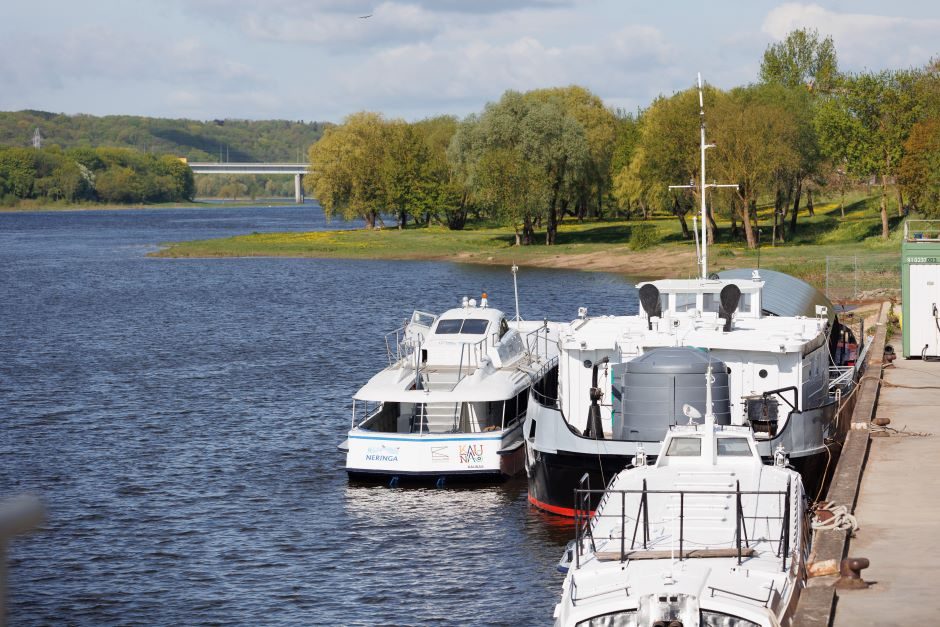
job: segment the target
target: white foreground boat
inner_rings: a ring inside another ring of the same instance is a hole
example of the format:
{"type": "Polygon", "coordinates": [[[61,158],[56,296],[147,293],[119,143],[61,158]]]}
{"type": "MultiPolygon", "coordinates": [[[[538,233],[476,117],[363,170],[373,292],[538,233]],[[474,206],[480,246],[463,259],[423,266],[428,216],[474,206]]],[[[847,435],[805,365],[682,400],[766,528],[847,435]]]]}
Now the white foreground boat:
{"type": "Polygon", "coordinates": [[[465,297],[461,306],[437,316],[416,311],[404,327],[387,335],[389,366],[377,374],[354,395],[351,430],[341,448],[347,448],[346,470],[353,477],[396,482],[409,478],[424,478],[443,482],[446,478],[461,477],[492,479],[514,475],[524,468],[523,426],[531,387],[545,387],[545,376],[554,375],[557,360],[557,329],[552,323],[509,320],[502,311],[489,307],[486,293],[479,304],[465,297]]]}
{"type": "MultiPolygon", "coordinates": [[[[568,569],[560,602],[555,609],[556,626],[675,626],[742,627],[787,625],[805,581],[805,560],[809,549],[806,502],[800,474],[787,468],[783,454],[773,466],[763,464],[752,431],[748,427],[716,425],[713,412],[707,410],[704,424],[671,427],[654,466],[646,464],[641,450],[633,468],[620,472],[607,488],[593,517],[588,513],[590,490],[580,490],[577,495],[583,504],[575,541],[570,544],[561,566],[568,569]]],[[[687,403],[684,412],[692,419],[701,417],[700,410],[687,403]]]]}

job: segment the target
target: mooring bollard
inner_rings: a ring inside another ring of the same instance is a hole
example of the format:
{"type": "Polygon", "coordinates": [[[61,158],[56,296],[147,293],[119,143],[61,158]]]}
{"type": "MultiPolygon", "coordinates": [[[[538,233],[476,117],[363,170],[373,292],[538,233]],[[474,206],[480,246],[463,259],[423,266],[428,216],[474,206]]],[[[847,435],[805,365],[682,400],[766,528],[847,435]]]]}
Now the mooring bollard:
{"type": "Polygon", "coordinates": [[[840,578],[835,587],[841,589],[860,589],[869,587],[869,584],[861,578],[860,571],[869,567],[870,563],[869,559],[865,558],[846,558],[841,561],[840,566],[840,578]]]}

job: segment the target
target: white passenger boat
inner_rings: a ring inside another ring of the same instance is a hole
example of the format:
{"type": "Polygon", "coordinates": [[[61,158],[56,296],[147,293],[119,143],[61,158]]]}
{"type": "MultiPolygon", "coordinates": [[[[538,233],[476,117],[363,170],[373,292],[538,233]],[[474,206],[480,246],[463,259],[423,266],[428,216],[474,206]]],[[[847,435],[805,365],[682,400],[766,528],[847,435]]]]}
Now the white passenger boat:
{"type": "MultiPolygon", "coordinates": [[[[647,465],[641,450],[634,468],[622,471],[611,482],[593,516],[589,514],[590,489],[579,490],[577,495],[582,505],[575,538],[559,565],[567,571],[560,603],[555,608],[555,625],[566,627],[698,625],[712,627],[742,627],[787,625],[804,584],[809,532],[805,497],[800,475],[786,467],[786,457],[780,454],[775,465],[763,464],[753,432],[748,427],[717,425],[714,417],[727,410],[727,395],[723,392],[725,410],[706,411],[703,424],[676,425],[668,431],[655,465],[647,465]]],[[[685,403],[684,408],[691,421],[702,422],[701,404],[685,403]]],[[[725,366],[712,362],[715,375],[725,366]]]]}
{"type": "MultiPolygon", "coordinates": [[[[782,445],[814,494],[824,481],[827,468],[834,468],[832,446],[844,438],[849,422],[841,404],[859,378],[854,335],[836,319],[830,302],[811,285],[783,273],[763,270],[734,270],[710,275],[707,264],[705,191],[710,186],[701,181],[702,217],[701,276],[693,279],[661,280],[638,284],[641,309],[635,315],[591,316],[582,308],[578,318],[559,331],[558,386],[545,395],[533,393],[525,426],[530,503],[542,509],[570,517],[574,513],[571,495],[583,473],[590,473],[592,485],[599,486],[628,465],[639,444],[655,456],[668,427],[681,419],[681,415],[649,417],[643,409],[643,393],[630,384],[634,375],[655,371],[655,365],[641,358],[658,347],[694,347],[708,350],[727,365],[731,408],[718,422],[752,428],[759,453],[769,463],[776,448],[782,445]]],[[[704,122],[701,131],[702,170],[705,162],[704,122]]]]}
{"type": "Polygon", "coordinates": [[[545,388],[547,374],[554,373],[557,360],[557,324],[511,320],[501,311],[491,307],[485,293],[479,304],[465,297],[461,305],[438,316],[416,311],[404,327],[387,335],[389,364],[354,395],[352,424],[343,447],[347,448],[346,469],[351,477],[382,480],[394,484],[409,477],[442,482],[449,478],[494,479],[514,475],[524,468],[523,423],[527,410],[530,387],[545,388]]]}

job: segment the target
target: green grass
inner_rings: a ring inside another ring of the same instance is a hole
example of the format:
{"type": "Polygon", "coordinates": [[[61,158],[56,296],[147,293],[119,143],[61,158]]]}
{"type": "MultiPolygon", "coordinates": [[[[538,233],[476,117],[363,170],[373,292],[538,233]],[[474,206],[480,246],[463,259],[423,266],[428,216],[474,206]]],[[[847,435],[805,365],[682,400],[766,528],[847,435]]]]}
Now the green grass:
{"type": "MultiPolygon", "coordinates": [[[[479,224],[457,232],[442,227],[287,233],[256,234],[220,239],[175,243],[154,254],[161,257],[234,257],[267,256],[364,258],[373,259],[435,259],[487,264],[551,266],[616,271],[648,278],[687,276],[694,265],[694,242],[682,239],[680,224],[674,216],[662,215],[645,220],[564,221],[559,228],[555,246],[543,246],[544,232],[536,233],[536,246],[515,247],[512,228],[479,224]]],[[[898,252],[900,247],[899,218],[891,216],[892,238],[882,242],[878,198],[856,195],[847,203],[845,219],[840,216],[837,201],[818,201],[813,218],[801,211],[795,236],[782,244],[770,245],[770,207],[758,211],[758,225],[762,232],[761,251],[748,249],[744,240],[730,241],[730,222],[719,222],[719,241],[708,248],[711,269],[756,266],[760,257],[760,266],[793,274],[817,285],[825,283],[826,257],[898,252]]]]}

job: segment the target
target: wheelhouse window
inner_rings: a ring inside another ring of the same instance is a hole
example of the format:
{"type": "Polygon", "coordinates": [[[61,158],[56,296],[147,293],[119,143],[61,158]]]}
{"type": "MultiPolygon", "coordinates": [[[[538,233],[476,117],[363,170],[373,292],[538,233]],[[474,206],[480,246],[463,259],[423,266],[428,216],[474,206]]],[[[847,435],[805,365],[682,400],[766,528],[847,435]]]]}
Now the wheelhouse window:
{"type": "Polygon", "coordinates": [[[505,318],[501,318],[499,325],[499,332],[498,337],[501,338],[509,331],[509,327],[508,323],[505,318]]]}
{"type": "Polygon", "coordinates": [[[463,319],[441,319],[438,323],[435,333],[438,334],[455,334],[460,333],[461,327],[463,323],[463,319]]]}
{"type": "MultiPolygon", "coordinates": [[[[703,311],[708,312],[719,312],[720,304],[720,295],[717,293],[703,293],[703,311]]],[[[737,310],[747,313],[751,312],[751,293],[742,293],[740,299],[737,310]]]]}
{"type": "Polygon", "coordinates": [[[467,334],[485,334],[488,325],[488,321],[484,319],[465,319],[460,333],[467,334]]]}
{"type": "Polygon", "coordinates": [[[686,456],[701,456],[701,438],[676,437],[671,440],[666,455],[679,457],[686,456]]]}
{"type": "Polygon", "coordinates": [[[729,437],[725,438],[719,438],[716,442],[718,456],[750,456],[751,452],[747,438],[729,437]]]}
{"type": "Polygon", "coordinates": [[[719,312],[720,304],[719,294],[715,293],[703,293],[703,306],[702,308],[703,312],[719,312]]]}
{"type": "Polygon", "coordinates": [[[685,312],[696,307],[696,299],[697,295],[694,293],[675,293],[675,312],[685,312]]]}

